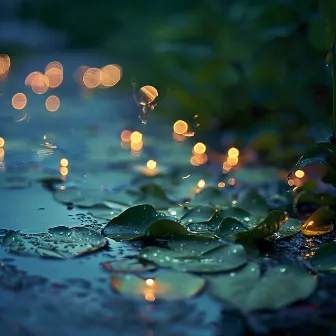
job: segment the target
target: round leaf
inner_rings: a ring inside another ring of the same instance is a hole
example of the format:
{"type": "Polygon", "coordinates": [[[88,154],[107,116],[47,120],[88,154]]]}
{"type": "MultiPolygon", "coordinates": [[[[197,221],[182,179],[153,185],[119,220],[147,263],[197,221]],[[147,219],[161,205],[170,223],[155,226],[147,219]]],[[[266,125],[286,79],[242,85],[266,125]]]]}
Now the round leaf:
{"type": "Polygon", "coordinates": [[[278,231],[271,236],[270,235],[270,239],[275,240],[277,240],[289,237],[294,235],[301,231],[301,224],[299,220],[293,218],[289,218],[280,228],[278,231]]]}
{"type": "Polygon", "coordinates": [[[185,213],[181,219],[182,222],[186,224],[195,223],[205,222],[210,220],[215,213],[216,209],[210,206],[198,206],[196,207],[191,209],[186,213],[185,213]]]}
{"type": "Polygon", "coordinates": [[[177,236],[182,236],[190,234],[190,233],[180,222],[170,219],[163,218],[156,221],[149,226],[145,233],[146,236],[158,237],[163,238],[169,238],[177,236]]]}
{"type": "Polygon", "coordinates": [[[217,232],[219,236],[224,238],[230,241],[235,241],[236,237],[238,233],[245,232],[249,231],[248,228],[239,221],[236,219],[228,217],[228,218],[223,219],[223,220],[220,224],[217,232]]]}
{"type": "Polygon", "coordinates": [[[319,248],[314,255],[310,260],[311,263],[314,268],[318,271],[334,271],[336,268],[336,242],[331,242],[333,243],[328,243],[319,248]]]}

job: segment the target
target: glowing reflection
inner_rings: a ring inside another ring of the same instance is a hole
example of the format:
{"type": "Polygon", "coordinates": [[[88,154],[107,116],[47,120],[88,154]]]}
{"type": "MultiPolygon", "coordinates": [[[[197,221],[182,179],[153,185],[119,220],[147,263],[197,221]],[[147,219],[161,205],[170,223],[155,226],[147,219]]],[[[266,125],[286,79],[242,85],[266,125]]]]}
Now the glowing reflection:
{"type": "Polygon", "coordinates": [[[12,105],[15,109],[20,110],[24,109],[27,103],[27,98],[25,94],[21,93],[16,93],[12,98],[12,105]]]}
{"type": "Polygon", "coordinates": [[[48,111],[51,112],[55,112],[59,109],[60,105],[60,101],[58,97],[54,95],[53,96],[49,96],[46,100],[45,105],[48,111]]]}
{"type": "Polygon", "coordinates": [[[4,54],[0,55],[0,76],[6,75],[9,70],[11,62],[10,61],[10,57],[8,55],[4,54]]]}
{"type": "Polygon", "coordinates": [[[131,149],[134,151],[141,151],[143,147],[143,142],[141,141],[142,142],[137,143],[139,142],[131,142],[131,149]]]}
{"type": "Polygon", "coordinates": [[[204,180],[202,179],[200,180],[199,180],[198,184],[198,188],[204,188],[206,184],[204,180]]]}
{"type": "Polygon", "coordinates": [[[235,178],[229,178],[228,182],[231,186],[235,185],[236,181],[235,178]]]}
{"type": "Polygon", "coordinates": [[[300,170],[298,170],[295,172],[295,176],[298,178],[303,178],[305,174],[304,171],[300,170]]]}
{"type": "Polygon", "coordinates": [[[232,168],[230,164],[226,161],[223,163],[223,172],[229,172],[231,169],[232,168]]]}
{"type": "Polygon", "coordinates": [[[145,281],[146,286],[143,291],[143,292],[145,300],[148,301],[152,302],[155,301],[155,296],[156,284],[154,280],[152,279],[148,279],[146,280],[145,281]]]}
{"type": "Polygon", "coordinates": [[[233,147],[229,149],[228,154],[229,157],[238,157],[239,155],[239,150],[236,148],[233,147]]]}
{"type": "Polygon", "coordinates": [[[199,155],[205,153],[206,149],[206,146],[202,143],[200,142],[196,144],[195,145],[193,148],[194,153],[199,155]]]}
{"type": "Polygon", "coordinates": [[[2,160],[4,158],[5,154],[5,153],[4,149],[0,147],[0,160],[2,160]]]}
{"type": "Polygon", "coordinates": [[[311,220],[303,224],[301,230],[303,234],[310,236],[320,235],[325,234],[333,230],[334,226],[332,223],[328,224],[322,225],[311,220]]]}
{"type": "Polygon", "coordinates": [[[5,140],[1,137],[0,138],[0,148],[4,147],[5,144],[5,140]]]}
{"type": "Polygon", "coordinates": [[[86,70],[83,76],[83,82],[86,87],[90,89],[92,89],[98,87],[102,82],[103,77],[102,72],[100,69],[96,68],[90,68],[86,70]]]}
{"type": "Polygon", "coordinates": [[[295,185],[294,184],[294,180],[290,179],[288,181],[288,185],[291,186],[295,185]]]}
{"type": "Polygon", "coordinates": [[[65,167],[61,166],[60,169],[60,174],[63,176],[67,176],[69,171],[67,167],[65,167]]]}
{"type": "Polygon", "coordinates": [[[157,167],[157,162],[153,160],[149,160],[146,165],[147,165],[148,168],[153,170],[154,169],[157,167]]]}
{"type": "Polygon", "coordinates": [[[183,135],[186,131],[187,133],[188,128],[188,124],[184,121],[183,120],[179,120],[175,122],[173,128],[175,133],[179,135],[183,135]]]}
{"type": "Polygon", "coordinates": [[[102,73],[102,78],[101,85],[105,87],[111,87],[118,83],[120,81],[122,74],[121,68],[119,66],[111,64],[106,66],[101,69],[102,73]]]}
{"type": "Polygon", "coordinates": [[[227,163],[231,166],[233,167],[234,166],[238,164],[238,157],[234,157],[230,156],[227,158],[227,163]]]}
{"type": "Polygon", "coordinates": [[[31,85],[31,87],[34,93],[39,94],[43,94],[48,90],[49,86],[49,81],[48,77],[40,73],[38,74],[36,74],[32,80],[31,85]]]}
{"type": "Polygon", "coordinates": [[[152,279],[147,279],[146,281],[146,285],[149,286],[153,286],[155,283],[156,282],[152,279]]]}
{"type": "Polygon", "coordinates": [[[194,166],[198,166],[200,165],[198,161],[198,157],[194,155],[194,157],[193,155],[190,159],[190,163],[194,166]]]}
{"type": "Polygon", "coordinates": [[[122,141],[127,143],[128,142],[131,140],[131,136],[132,132],[128,130],[123,130],[120,136],[122,141]]]}
{"type": "Polygon", "coordinates": [[[178,134],[174,132],[173,133],[173,139],[177,141],[178,142],[182,142],[186,140],[186,137],[182,134],[178,134]]]}
{"type": "Polygon", "coordinates": [[[65,158],[64,158],[60,160],[60,165],[63,167],[67,167],[69,163],[67,159],[65,158]]]}
{"type": "Polygon", "coordinates": [[[132,133],[130,137],[132,143],[137,144],[137,143],[141,143],[143,138],[142,134],[140,132],[136,131],[132,133]]]}

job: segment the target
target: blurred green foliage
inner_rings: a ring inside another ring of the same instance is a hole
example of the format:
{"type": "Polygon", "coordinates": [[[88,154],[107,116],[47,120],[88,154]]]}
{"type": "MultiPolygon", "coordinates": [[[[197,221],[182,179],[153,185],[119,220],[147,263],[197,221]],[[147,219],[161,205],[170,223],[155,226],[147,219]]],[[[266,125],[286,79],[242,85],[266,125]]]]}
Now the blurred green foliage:
{"type": "Polygon", "coordinates": [[[247,130],[257,121],[269,129],[282,130],[279,137],[285,137],[296,132],[303,125],[310,125],[328,120],[332,113],[331,70],[326,67],[324,59],[330,47],[318,10],[317,0],[263,0],[151,1],[110,1],[98,0],[66,1],[24,0],[21,10],[22,18],[37,19],[48,25],[66,32],[72,47],[88,46],[102,49],[123,67],[123,84],[129,91],[133,80],[139,85],[148,84],[156,86],[160,92],[161,102],[157,111],[169,117],[190,120],[196,113],[202,126],[213,124],[217,127],[247,130]]]}

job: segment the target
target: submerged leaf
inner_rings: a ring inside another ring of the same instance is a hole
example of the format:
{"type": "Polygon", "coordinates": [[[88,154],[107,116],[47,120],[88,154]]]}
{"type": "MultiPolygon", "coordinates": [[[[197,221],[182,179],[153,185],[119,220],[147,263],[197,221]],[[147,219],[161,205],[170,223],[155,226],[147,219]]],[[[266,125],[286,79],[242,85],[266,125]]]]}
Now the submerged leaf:
{"type": "Polygon", "coordinates": [[[311,215],[308,219],[302,226],[302,233],[309,236],[320,235],[327,233],[333,230],[333,225],[330,221],[333,217],[334,216],[334,212],[327,206],[322,206],[311,215]]]}
{"type": "Polygon", "coordinates": [[[148,227],[159,218],[165,216],[157,212],[151,205],[146,204],[144,205],[138,205],[130,208],[126,210],[118,216],[112,219],[102,230],[102,234],[110,238],[118,240],[129,240],[142,237],[145,233],[148,227]]]}
{"type": "Polygon", "coordinates": [[[310,260],[310,262],[316,271],[335,271],[336,269],[336,244],[335,242],[331,242],[324,245],[317,250],[314,255],[310,260]]]}
{"type": "Polygon", "coordinates": [[[251,243],[251,242],[266,238],[277,232],[282,225],[287,221],[288,217],[287,212],[282,211],[278,210],[274,210],[269,213],[269,215],[255,227],[251,230],[247,232],[242,232],[238,233],[236,241],[238,242],[251,243]]]}
{"type": "Polygon", "coordinates": [[[268,269],[264,276],[260,278],[260,268],[256,263],[251,263],[242,269],[232,273],[215,276],[207,276],[206,279],[208,280],[210,293],[216,298],[227,301],[243,311],[250,311],[263,309],[276,310],[308,297],[315,291],[317,284],[316,280],[303,269],[292,266],[278,266],[268,269]]]}
{"type": "Polygon", "coordinates": [[[143,279],[133,275],[120,275],[111,277],[111,284],[112,288],[121,294],[137,298],[143,298],[148,301],[155,301],[156,299],[173,300],[184,299],[198,294],[203,288],[205,284],[205,280],[195,275],[185,273],[170,271],[164,271],[153,279],[143,279]]]}
{"type": "Polygon", "coordinates": [[[63,226],[48,229],[48,233],[32,234],[23,234],[17,231],[9,231],[3,239],[2,244],[8,248],[8,251],[21,254],[55,258],[68,258],[77,256],[97,250],[105,246],[107,242],[105,238],[100,234],[87,228],[77,227],[70,228],[63,226]]]}

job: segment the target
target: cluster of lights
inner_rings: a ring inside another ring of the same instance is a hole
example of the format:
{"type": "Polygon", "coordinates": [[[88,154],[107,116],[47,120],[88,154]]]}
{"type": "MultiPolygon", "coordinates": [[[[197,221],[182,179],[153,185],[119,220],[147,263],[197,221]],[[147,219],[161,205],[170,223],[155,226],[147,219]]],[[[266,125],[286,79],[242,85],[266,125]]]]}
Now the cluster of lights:
{"type": "Polygon", "coordinates": [[[9,72],[10,64],[11,64],[9,56],[4,54],[1,54],[0,57],[0,80],[2,76],[3,77],[7,76],[8,72],[9,72]]]}
{"type": "Polygon", "coordinates": [[[117,84],[120,80],[122,76],[122,69],[118,65],[110,64],[105,66],[100,69],[95,67],[91,68],[86,66],[81,66],[76,72],[76,78],[79,83],[89,89],[94,89],[98,87],[106,88],[111,87],[117,84]]]}
{"type": "Polygon", "coordinates": [[[191,158],[190,159],[190,163],[195,166],[198,166],[206,163],[208,159],[206,152],[206,145],[200,142],[196,144],[195,144],[192,151],[193,154],[191,158]]]}
{"type": "Polygon", "coordinates": [[[60,161],[60,173],[63,177],[67,176],[69,172],[68,167],[69,162],[68,159],[64,158],[63,157],[60,161]]]}
{"type": "Polygon", "coordinates": [[[0,139],[0,167],[1,171],[4,167],[4,165],[3,160],[5,155],[5,151],[3,147],[4,147],[5,143],[5,141],[1,136],[0,139]]]}
{"type": "Polygon", "coordinates": [[[121,146],[124,148],[131,148],[131,153],[136,156],[140,155],[143,148],[143,134],[138,131],[130,132],[132,131],[127,130],[123,130],[120,136],[121,138],[121,146]]]}
{"type": "Polygon", "coordinates": [[[290,186],[294,186],[298,187],[302,185],[302,181],[301,179],[305,176],[305,172],[302,170],[296,170],[294,174],[294,178],[289,179],[288,181],[288,185],[290,186]]]}
{"type": "Polygon", "coordinates": [[[239,160],[239,150],[236,148],[233,147],[228,150],[227,158],[225,162],[223,164],[223,172],[227,173],[228,172],[235,166],[238,164],[239,160]]]}
{"type": "Polygon", "coordinates": [[[155,300],[155,294],[156,284],[154,280],[152,279],[148,279],[146,280],[145,281],[145,285],[146,285],[144,289],[144,297],[146,301],[154,302],[155,300]]]}

